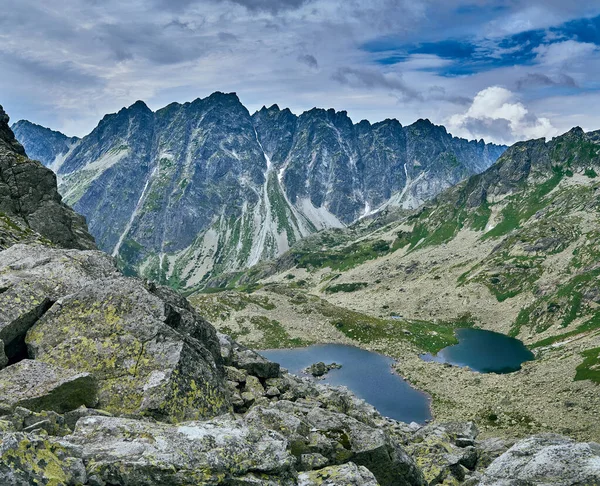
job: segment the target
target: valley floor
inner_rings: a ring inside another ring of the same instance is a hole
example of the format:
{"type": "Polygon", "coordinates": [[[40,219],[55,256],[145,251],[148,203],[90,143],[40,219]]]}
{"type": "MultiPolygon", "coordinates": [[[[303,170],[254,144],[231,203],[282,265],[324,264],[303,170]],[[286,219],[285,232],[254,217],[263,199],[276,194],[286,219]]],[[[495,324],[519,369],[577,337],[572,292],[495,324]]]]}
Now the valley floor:
{"type": "MultiPolygon", "coordinates": [[[[582,362],[582,351],[600,346],[600,336],[575,336],[549,347],[536,349],[536,360],[524,364],[520,371],[506,375],[482,374],[466,369],[420,360],[419,355],[425,351],[434,352],[454,342],[453,330],[469,323],[458,318],[435,322],[396,318],[349,310],[352,305],[359,307],[370,298],[373,310],[377,301],[377,292],[329,296],[312,294],[303,289],[304,280],[316,277],[301,270],[294,270],[294,278],[288,277],[285,282],[273,282],[252,293],[228,292],[195,295],[190,300],[219,330],[232,334],[238,341],[256,349],[291,347],[320,343],[344,343],[383,353],[397,360],[396,371],[413,385],[431,395],[434,418],[438,421],[457,420],[474,420],[487,437],[521,438],[539,432],[550,432],[568,435],[581,440],[600,441],[600,424],[597,419],[600,408],[599,386],[588,380],[574,381],[576,369],[582,362]]],[[[487,329],[508,332],[504,329],[482,325],[487,329]]],[[[393,295],[389,292],[379,292],[379,297],[393,295]]]]}

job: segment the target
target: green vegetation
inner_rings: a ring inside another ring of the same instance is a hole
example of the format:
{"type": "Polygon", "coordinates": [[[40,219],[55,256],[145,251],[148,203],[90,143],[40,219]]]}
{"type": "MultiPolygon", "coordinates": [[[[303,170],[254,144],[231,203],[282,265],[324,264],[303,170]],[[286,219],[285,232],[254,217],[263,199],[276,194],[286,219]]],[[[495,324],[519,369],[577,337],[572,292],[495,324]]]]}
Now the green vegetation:
{"type": "Polygon", "coordinates": [[[278,321],[270,319],[264,316],[252,316],[250,319],[251,325],[262,333],[262,339],[247,343],[252,348],[259,349],[287,348],[292,347],[303,347],[314,343],[300,338],[291,338],[288,333],[278,321]]]}
{"type": "Polygon", "coordinates": [[[584,351],[582,354],[584,361],[576,369],[575,381],[584,380],[590,380],[596,383],[600,383],[600,348],[595,348],[584,351]]]}
{"type": "Polygon", "coordinates": [[[594,169],[592,168],[586,168],[583,174],[589,178],[596,178],[598,175],[594,169]]]}
{"type": "Polygon", "coordinates": [[[384,256],[397,250],[400,246],[399,239],[392,243],[382,240],[375,240],[377,241],[354,243],[338,250],[323,251],[313,250],[291,250],[298,267],[310,270],[330,267],[333,270],[344,271],[355,267],[367,261],[384,256]]]}
{"type": "Polygon", "coordinates": [[[368,286],[368,282],[354,282],[350,283],[344,283],[327,286],[325,290],[327,293],[348,292],[353,292],[360,289],[364,288],[368,286]]]}
{"type": "Polygon", "coordinates": [[[507,206],[501,211],[502,219],[494,228],[486,233],[483,237],[485,239],[498,237],[502,236],[519,227],[539,210],[545,207],[547,203],[544,199],[560,182],[565,174],[563,168],[556,165],[553,169],[553,176],[546,181],[538,185],[534,186],[532,190],[524,194],[509,197],[507,206]]]}
{"type": "Polygon", "coordinates": [[[548,346],[566,339],[573,336],[600,329],[600,312],[598,312],[590,319],[583,324],[579,326],[574,330],[547,338],[528,346],[530,349],[534,349],[548,346]]]}

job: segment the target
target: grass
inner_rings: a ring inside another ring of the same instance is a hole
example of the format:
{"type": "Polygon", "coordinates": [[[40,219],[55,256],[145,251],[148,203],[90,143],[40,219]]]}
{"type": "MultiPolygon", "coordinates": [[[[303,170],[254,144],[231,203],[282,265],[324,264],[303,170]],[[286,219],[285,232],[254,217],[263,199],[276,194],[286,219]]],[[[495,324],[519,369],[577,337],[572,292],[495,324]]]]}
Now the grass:
{"type": "Polygon", "coordinates": [[[576,369],[575,381],[586,380],[590,380],[595,383],[600,383],[600,348],[595,348],[584,351],[582,354],[584,360],[576,369]]]}
{"type": "Polygon", "coordinates": [[[553,344],[564,340],[576,335],[595,330],[600,329],[600,312],[598,312],[590,319],[575,329],[571,331],[554,336],[549,337],[527,346],[531,349],[535,349],[552,345],[553,344]]]}
{"type": "Polygon", "coordinates": [[[303,268],[310,270],[330,267],[333,270],[344,271],[355,267],[367,261],[384,256],[395,251],[400,248],[398,239],[392,243],[382,240],[375,240],[377,241],[366,243],[355,243],[341,249],[328,251],[310,250],[293,250],[293,254],[299,268],[303,268]]]}
{"type": "Polygon", "coordinates": [[[257,330],[261,331],[263,337],[259,340],[246,343],[249,347],[259,349],[289,348],[294,347],[303,347],[314,343],[310,341],[299,338],[291,338],[287,331],[283,327],[279,321],[270,319],[264,316],[252,316],[249,321],[257,330]]]}

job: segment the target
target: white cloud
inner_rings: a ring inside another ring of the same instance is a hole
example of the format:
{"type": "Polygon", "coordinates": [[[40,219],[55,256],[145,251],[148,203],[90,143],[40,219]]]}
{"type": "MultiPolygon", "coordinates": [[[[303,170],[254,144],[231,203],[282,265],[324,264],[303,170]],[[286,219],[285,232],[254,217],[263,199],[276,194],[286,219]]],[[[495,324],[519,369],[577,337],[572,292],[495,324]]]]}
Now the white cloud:
{"type": "Polygon", "coordinates": [[[514,92],[498,86],[493,86],[480,91],[475,97],[467,112],[451,116],[448,121],[448,129],[454,135],[474,139],[484,138],[488,141],[499,143],[511,144],[518,140],[522,140],[556,136],[558,131],[548,118],[535,116],[520,102],[516,98],[514,92]]]}
{"type": "Polygon", "coordinates": [[[572,63],[586,57],[590,56],[597,51],[597,45],[590,43],[583,43],[571,40],[547,45],[540,45],[534,50],[537,54],[536,61],[542,64],[550,66],[561,65],[572,63]]]}

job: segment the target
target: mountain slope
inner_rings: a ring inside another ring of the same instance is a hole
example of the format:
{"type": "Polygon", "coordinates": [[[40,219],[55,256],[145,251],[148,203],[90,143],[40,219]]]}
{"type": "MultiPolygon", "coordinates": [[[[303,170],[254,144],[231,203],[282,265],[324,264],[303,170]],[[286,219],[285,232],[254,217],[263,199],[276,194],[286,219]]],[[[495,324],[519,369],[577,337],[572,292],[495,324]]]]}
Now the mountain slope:
{"type": "Polygon", "coordinates": [[[67,155],[76,145],[80,139],[76,137],[69,137],[59,132],[32,123],[26,120],[21,120],[11,126],[11,128],[18,141],[26,147],[27,152],[33,160],[38,160],[55,172],[59,170],[67,155]]]}
{"type": "MultiPolygon", "coordinates": [[[[344,111],[314,109],[297,116],[274,105],[251,115],[234,94],[213,93],[210,97],[183,104],[174,103],[153,113],[142,101],[104,118],[93,132],[73,145],[58,169],[60,188],[67,202],[85,215],[100,247],[118,257],[124,271],[139,274],[176,287],[192,288],[203,286],[210,276],[243,270],[261,261],[278,256],[301,239],[321,229],[344,226],[387,206],[413,208],[464,178],[490,166],[503,151],[504,147],[458,139],[424,119],[406,128],[393,119],[372,125],[365,121],[355,125],[344,111]]],[[[36,135],[23,136],[26,143],[36,135]]]]}
{"type": "Polygon", "coordinates": [[[552,429],[594,438],[600,433],[594,417],[600,403],[596,388],[600,380],[600,183],[600,132],[585,133],[578,128],[550,141],[534,140],[513,145],[492,167],[446,191],[410,215],[363,220],[349,229],[328,231],[309,237],[278,259],[252,268],[236,280],[245,284],[243,298],[261,305],[236,306],[235,293],[195,294],[192,299],[198,307],[216,316],[213,322],[232,331],[240,340],[261,344],[262,319],[279,322],[281,334],[311,342],[347,342],[386,353],[400,359],[399,371],[416,385],[432,393],[435,416],[444,420],[464,416],[487,423],[490,430],[504,430],[509,434],[552,429]],[[421,361],[418,356],[425,351],[435,351],[452,341],[452,328],[474,326],[519,337],[538,357],[521,371],[505,376],[476,374],[470,371],[421,361]],[[309,310],[304,305],[318,298],[309,310]]]}

